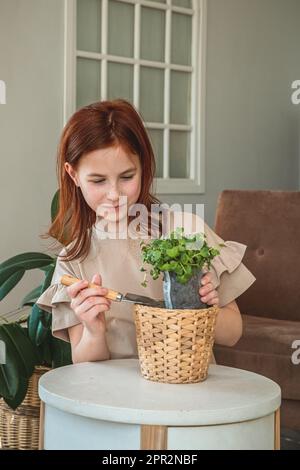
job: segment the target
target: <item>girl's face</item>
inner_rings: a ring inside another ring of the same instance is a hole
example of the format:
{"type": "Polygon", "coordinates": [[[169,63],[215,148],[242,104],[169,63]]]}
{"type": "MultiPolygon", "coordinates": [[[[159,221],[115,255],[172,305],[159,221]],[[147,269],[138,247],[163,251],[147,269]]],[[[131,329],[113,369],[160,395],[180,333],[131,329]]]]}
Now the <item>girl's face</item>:
{"type": "Polygon", "coordinates": [[[120,212],[124,213],[124,207],[120,211],[119,207],[127,203],[127,208],[138,201],[141,189],[141,179],[142,173],[139,158],[137,155],[123,149],[121,145],[116,145],[105,149],[97,150],[88,153],[81,157],[76,172],[69,163],[65,163],[65,169],[73,180],[76,185],[80,187],[84,198],[89,207],[98,215],[110,219],[112,213],[115,221],[120,219],[120,212]],[[119,199],[122,195],[128,198],[123,198],[119,199]]]}

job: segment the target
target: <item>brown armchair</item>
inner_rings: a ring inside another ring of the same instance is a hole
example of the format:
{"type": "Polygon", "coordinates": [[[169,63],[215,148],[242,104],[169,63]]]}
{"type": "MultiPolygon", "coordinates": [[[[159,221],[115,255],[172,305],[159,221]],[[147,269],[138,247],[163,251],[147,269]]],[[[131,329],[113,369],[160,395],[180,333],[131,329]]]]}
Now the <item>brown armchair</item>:
{"type": "Polygon", "coordinates": [[[256,277],[254,284],[236,300],[243,317],[243,336],[233,348],[215,345],[214,351],[217,363],[252,371],[270,378],[279,384],[282,390],[281,422],[283,427],[300,430],[300,366],[292,362],[293,349],[292,345],[295,340],[300,340],[300,192],[227,190],[219,196],[216,214],[215,232],[224,239],[237,241],[248,245],[243,261],[246,266],[256,277]]]}

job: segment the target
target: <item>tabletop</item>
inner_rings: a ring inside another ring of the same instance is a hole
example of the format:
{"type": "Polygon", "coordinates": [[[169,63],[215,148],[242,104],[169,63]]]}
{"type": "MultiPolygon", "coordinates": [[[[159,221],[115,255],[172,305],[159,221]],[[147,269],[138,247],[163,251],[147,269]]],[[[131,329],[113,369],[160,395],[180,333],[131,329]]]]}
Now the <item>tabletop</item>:
{"type": "Polygon", "coordinates": [[[180,426],[220,424],[246,421],[271,414],[280,407],[281,397],[280,387],[270,379],[252,372],[229,367],[210,364],[208,378],[202,382],[191,384],[170,384],[148,381],[142,377],[138,359],[122,359],[97,362],[80,363],[51,370],[42,376],[39,382],[39,397],[48,405],[73,414],[101,420],[120,422],[160,425],[180,426]]]}

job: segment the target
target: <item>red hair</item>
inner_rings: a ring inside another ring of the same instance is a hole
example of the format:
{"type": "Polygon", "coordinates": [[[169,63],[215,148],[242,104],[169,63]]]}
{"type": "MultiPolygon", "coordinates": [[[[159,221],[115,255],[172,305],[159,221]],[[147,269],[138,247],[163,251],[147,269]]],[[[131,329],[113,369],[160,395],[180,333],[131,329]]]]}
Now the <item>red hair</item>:
{"type": "Polygon", "coordinates": [[[160,204],[159,200],[151,194],[153,181],[156,169],[155,159],[151,143],[140,116],[134,107],[128,101],[121,99],[97,102],[84,107],[73,114],[63,130],[58,149],[57,162],[57,173],[59,184],[59,210],[47,233],[40,237],[45,238],[52,237],[65,246],[73,243],[67,255],[61,258],[69,261],[78,257],[86,257],[90,249],[91,237],[91,229],[96,220],[96,214],[85,201],[80,188],[73,181],[65,169],[65,163],[69,162],[75,170],[81,157],[87,153],[112,146],[119,145],[133,153],[138,155],[140,161],[142,172],[141,191],[137,203],[144,204],[149,212],[152,204],[160,204]]]}

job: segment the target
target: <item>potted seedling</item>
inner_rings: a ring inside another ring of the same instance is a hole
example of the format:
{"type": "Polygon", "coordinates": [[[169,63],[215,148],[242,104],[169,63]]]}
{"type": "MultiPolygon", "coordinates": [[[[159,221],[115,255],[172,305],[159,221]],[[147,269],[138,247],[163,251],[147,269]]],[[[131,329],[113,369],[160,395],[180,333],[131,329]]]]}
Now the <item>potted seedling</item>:
{"type": "Polygon", "coordinates": [[[141,248],[143,264],[141,271],[145,272],[142,286],[147,287],[147,271],[144,264],[151,265],[150,274],[155,281],[163,272],[163,284],[165,308],[142,305],[135,305],[135,319],[139,360],[142,376],[148,380],[170,383],[193,383],[205,380],[208,374],[208,370],[214,342],[214,333],[218,311],[218,306],[207,306],[201,302],[199,292],[201,278],[204,273],[204,268],[209,268],[214,257],[220,253],[217,247],[208,247],[205,234],[184,235],[184,230],[181,226],[171,233],[169,237],[152,240],[148,243],[141,241],[141,248]]]}
{"type": "MultiPolygon", "coordinates": [[[[201,302],[199,291],[202,276],[205,274],[205,269],[209,269],[212,261],[214,257],[220,254],[218,248],[208,246],[205,234],[201,233],[190,235],[185,235],[182,226],[171,233],[169,237],[163,237],[153,240],[149,244],[142,240],[141,244],[143,265],[140,270],[145,272],[144,279],[141,285],[147,287],[147,271],[145,268],[145,263],[151,265],[150,274],[155,281],[163,272],[163,283],[164,299],[166,308],[175,309],[194,309],[205,308],[208,306],[201,302]]],[[[225,245],[217,245],[220,247],[225,245]]]]}

